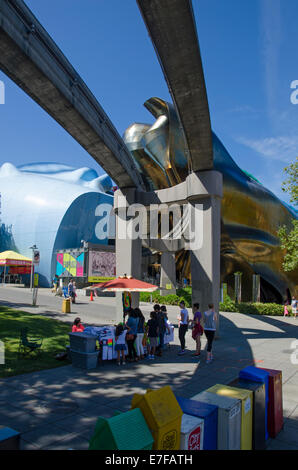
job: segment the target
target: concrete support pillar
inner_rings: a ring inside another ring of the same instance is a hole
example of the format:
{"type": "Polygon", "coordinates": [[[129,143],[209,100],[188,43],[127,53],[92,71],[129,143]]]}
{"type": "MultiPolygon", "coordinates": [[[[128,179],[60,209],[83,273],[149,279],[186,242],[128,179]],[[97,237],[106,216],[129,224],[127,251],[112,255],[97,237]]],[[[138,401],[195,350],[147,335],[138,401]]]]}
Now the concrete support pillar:
{"type": "Polygon", "coordinates": [[[175,253],[168,252],[164,252],[161,256],[161,280],[160,278],[161,295],[176,294],[176,272],[175,253]],[[170,289],[166,288],[170,286],[172,287],[170,289]]]}
{"type": "MultiPolygon", "coordinates": [[[[115,242],[116,256],[116,273],[117,277],[125,274],[128,276],[130,275],[140,280],[141,278],[142,246],[142,241],[140,237],[134,238],[132,231],[132,224],[131,224],[133,217],[127,215],[129,204],[133,202],[132,191],[134,190],[128,190],[127,192],[118,190],[114,199],[114,206],[116,221],[116,238],[115,242]]],[[[121,323],[123,317],[122,293],[116,293],[116,321],[121,323]]],[[[132,307],[134,308],[139,306],[139,293],[132,293],[132,307]]]]}
{"type": "MultiPolygon", "coordinates": [[[[202,242],[198,248],[191,251],[191,265],[192,287],[192,302],[198,302],[202,312],[208,309],[208,304],[213,303],[216,312],[219,312],[220,288],[220,249],[221,221],[221,195],[217,187],[217,191],[211,192],[210,196],[206,196],[191,201],[191,205],[198,204],[202,204],[203,208],[203,217],[202,222],[203,226],[198,228],[203,234],[202,242]]],[[[217,327],[217,337],[219,334],[219,321],[217,327]]]]}

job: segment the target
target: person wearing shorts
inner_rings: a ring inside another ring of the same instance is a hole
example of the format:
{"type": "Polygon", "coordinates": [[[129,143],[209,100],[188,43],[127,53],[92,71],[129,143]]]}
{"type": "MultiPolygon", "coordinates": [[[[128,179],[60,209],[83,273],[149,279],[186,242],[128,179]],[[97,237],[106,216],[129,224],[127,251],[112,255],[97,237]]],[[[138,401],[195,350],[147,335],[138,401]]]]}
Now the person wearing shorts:
{"type": "Polygon", "coordinates": [[[155,351],[158,345],[159,328],[158,323],[157,315],[155,311],[150,313],[150,319],[147,324],[148,332],[149,346],[149,350],[148,359],[154,359],[155,351]]]}

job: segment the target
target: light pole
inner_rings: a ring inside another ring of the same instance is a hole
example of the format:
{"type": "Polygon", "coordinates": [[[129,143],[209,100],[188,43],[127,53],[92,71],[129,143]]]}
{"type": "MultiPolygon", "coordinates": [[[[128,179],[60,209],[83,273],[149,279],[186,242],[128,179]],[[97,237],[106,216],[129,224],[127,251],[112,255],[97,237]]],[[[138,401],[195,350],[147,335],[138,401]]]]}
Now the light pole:
{"type": "Polygon", "coordinates": [[[31,268],[30,285],[30,289],[32,292],[33,281],[33,277],[34,261],[34,252],[37,248],[38,247],[34,244],[30,249],[32,250],[32,261],[31,268]]]}

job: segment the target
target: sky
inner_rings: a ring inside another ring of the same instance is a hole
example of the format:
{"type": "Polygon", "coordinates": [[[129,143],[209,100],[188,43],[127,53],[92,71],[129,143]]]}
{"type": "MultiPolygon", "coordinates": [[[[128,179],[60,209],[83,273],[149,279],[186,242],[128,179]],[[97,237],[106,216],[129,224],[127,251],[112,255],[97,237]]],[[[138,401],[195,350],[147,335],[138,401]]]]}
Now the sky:
{"type": "MultiPolygon", "coordinates": [[[[298,31],[297,26],[298,0],[193,0],[193,4],[209,102],[212,127],[238,165],[253,175],[263,184],[288,203],[289,197],[280,189],[285,176],[283,169],[298,156],[298,105],[291,103],[291,82],[298,80],[297,57],[298,31]]],[[[149,97],[156,96],[171,101],[165,80],[135,0],[26,0],[27,4],[75,68],[102,106],[121,135],[132,122],[153,123],[154,119],[142,105],[149,97]]],[[[61,162],[77,167],[85,166],[94,168],[101,174],[102,170],[81,146],[5,75],[0,70],[0,79],[5,84],[5,104],[0,106],[0,164],[7,161],[17,165],[33,162],[46,161],[61,162]]]]}

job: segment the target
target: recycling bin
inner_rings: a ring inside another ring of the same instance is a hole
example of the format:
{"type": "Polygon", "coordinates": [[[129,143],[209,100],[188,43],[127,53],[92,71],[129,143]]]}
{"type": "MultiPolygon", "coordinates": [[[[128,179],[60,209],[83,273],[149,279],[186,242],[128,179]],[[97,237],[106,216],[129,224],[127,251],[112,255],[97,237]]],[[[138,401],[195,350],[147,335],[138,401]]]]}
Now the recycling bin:
{"type": "Polygon", "coordinates": [[[71,332],[70,334],[69,332],[70,344],[70,349],[75,351],[87,353],[91,353],[96,351],[96,344],[98,337],[93,335],[86,334],[83,332],[71,332]]]}
{"type": "Polygon", "coordinates": [[[253,396],[253,392],[249,390],[242,389],[236,388],[221,384],[216,384],[216,385],[206,390],[211,393],[215,393],[219,395],[239,399],[241,402],[241,450],[252,450],[252,418],[253,396]]]}
{"type": "Polygon", "coordinates": [[[62,305],[62,313],[71,313],[71,299],[69,298],[65,298],[64,300],[63,298],[62,305]]]}
{"type": "Polygon", "coordinates": [[[254,450],[264,450],[266,446],[265,445],[265,432],[266,426],[265,419],[266,399],[265,388],[265,384],[241,379],[236,379],[228,384],[229,386],[253,391],[253,418],[252,441],[252,446],[254,450]]]}
{"type": "Polygon", "coordinates": [[[241,401],[238,399],[219,395],[205,391],[192,397],[191,400],[213,405],[218,407],[217,445],[218,450],[240,450],[241,422],[241,401]]]}
{"type": "Polygon", "coordinates": [[[239,372],[239,379],[250,380],[259,383],[265,383],[265,437],[266,441],[269,437],[268,430],[268,417],[267,419],[268,414],[269,388],[269,373],[263,369],[252,366],[248,366],[239,372]]]}
{"type": "Polygon", "coordinates": [[[268,426],[268,432],[270,437],[275,438],[280,431],[282,430],[283,426],[283,415],[282,392],[282,371],[278,370],[266,369],[261,369],[269,373],[269,386],[268,395],[269,399],[268,404],[268,418],[267,422],[268,426]]]}
{"type": "Polygon", "coordinates": [[[202,419],[185,414],[183,414],[181,424],[180,447],[181,450],[203,450],[204,423],[202,419]]]}
{"type": "Polygon", "coordinates": [[[203,448],[205,450],[217,450],[217,439],[218,417],[218,407],[212,404],[207,403],[202,401],[193,400],[176,396],[178,402],[182,410],[185,414],[189,415],[203,419],[204,423],[203,448]]]}
{"type": "Polygon", "coordinates": [[[141,411],[138,408],[124,413],[117,413],[113,416],[109,418],[105,418],[99,417],[97,421],[93,435],[90,440],[89,445],[89,450],[152,450],[153,438],[141,411]]]}

